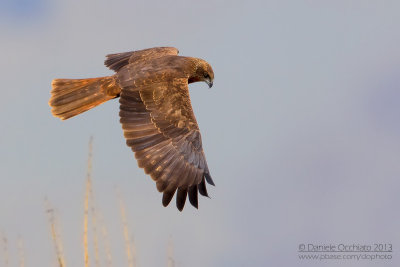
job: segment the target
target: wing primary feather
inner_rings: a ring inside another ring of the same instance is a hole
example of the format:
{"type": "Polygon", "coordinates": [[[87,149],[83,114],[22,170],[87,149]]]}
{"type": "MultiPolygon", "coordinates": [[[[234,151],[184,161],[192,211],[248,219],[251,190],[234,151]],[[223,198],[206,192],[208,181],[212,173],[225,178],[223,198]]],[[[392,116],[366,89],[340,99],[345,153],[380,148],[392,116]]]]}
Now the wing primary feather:
{"type": "Polygon", "coordinates": [[[181,187],[179,188],[178,188],[176,200],[176,204],[179,211],[182,211],[184,207],[187,196],[188,187],[181,187]]]}
{"type": "MultiPolygon", "coordinates": [[[[152,173],[160,166],[162,169],[169,164],[170,160],[174,157],[174,152],[172,148],[166,146],[165,151],[163,147],[163,152],[159,152],[160,156],[157,158],[155,158],[155,162],[145,167],[145,172],[148,173],[152,173]]],[[[158,177],[162,175],[161,174],[156,176],[158,177]]]]}
{"type": "Polygon", "coordinates": [[[165,190],[168,186],[168,181],[161,180],[159,179],[156,183],[157,190],[160,192],[164,192],[165,190]]]}
{"type": "Polygon", "coordinates": [[[151,147],[165,140],[166,138],[161,134],[156,134],[154,135],[148,136],[135,139],[127,139],[127,145],[133,148],[134,151],[139,151],[149,147],[151,147]]]}
{"type": "Polygon", "coordinates": [[[183,180],[182,174],[184,174],[184,171],[186,167],[186,164],[182,161],[181,157],[177,157],[171,161],[168,165],[165,170],[165,172],[161,178],[161,180],[163,180],[168,181],[169,185],[167,186],[179,187],[179,180],[183,180]]]}
{"type": "Polygon", "coordinates": [[[212,185],[215,186],[215,184],[212,179],[209,173],[204,173],[204,175],[206,179],[207,182],[212,185]]]}
{"type": "Polygon", "coordinates": [[[153,153],[164,153],[164,150],[163,150],[168,144],[168,140],[166,140],[152,147],[139,151],[135,152],[135,158],[138,160],[143,159],[141,158],[152,157],[153,155],[153,153]]]}
{"type": "Polygon", "coordinates": [[[194,206],[197,210],[198,208],[198,186],[196,185],[194,185],[189,187],[188,196],[189,194],[189,200],[193,207],[194,206]]]}
{"type": "Polygon", "coordinates": [[[209,197],[206,187],[205,179],[203,178],[200,184],[198,184],[198,190],[201,195],[207,197],[209,197]]]}
{"type": "Polygon", "coordinates": [[[176,189],[176,188],[171,191],[165,192],[164,191],[162,199],[162,203],[164,207],[167,207],[171,201],[175,193],[176,189]]]}
{"type": "Polygon", "coordinates": [[[172,158],[172,159],[168,164],[164,165],[164,169],[156,184],[158,191],[161,192],[166,191],[170,185],[174,188],[178,187],[176,186],[177,182],[176,181],[178,177],[174,174],[174,170],[176,170],[181,163],[178,158],[172,158]]]}

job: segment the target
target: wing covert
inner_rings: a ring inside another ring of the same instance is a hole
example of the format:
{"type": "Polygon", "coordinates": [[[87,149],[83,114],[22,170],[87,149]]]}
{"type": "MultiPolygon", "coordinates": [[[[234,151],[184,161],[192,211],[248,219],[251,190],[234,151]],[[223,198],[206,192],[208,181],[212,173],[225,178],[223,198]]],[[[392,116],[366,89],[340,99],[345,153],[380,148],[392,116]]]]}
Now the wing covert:
{"type": "Polygon", "coordinates": [[[178,55],[179,51],[173,47],[156,47],[142,50],[127,52],[112,54],[107,55],[104,64],[109,68],[117,72],[126,65],[130,63],[136,62],[138,63],[145,60],[149,60],[169,55],[178,55]]]}

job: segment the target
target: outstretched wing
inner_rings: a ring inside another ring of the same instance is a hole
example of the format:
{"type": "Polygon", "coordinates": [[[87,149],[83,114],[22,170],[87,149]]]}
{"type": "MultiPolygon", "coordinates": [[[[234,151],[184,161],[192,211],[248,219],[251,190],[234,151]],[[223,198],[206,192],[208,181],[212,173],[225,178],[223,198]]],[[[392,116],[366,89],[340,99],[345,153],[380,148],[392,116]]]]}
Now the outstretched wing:
{"type": "Polygon", "coordinates": [[[163,193],[163,205],[167,207],[177,190],[176,204],[179,210],[183,209],[188,194],[191,205],[198,208],[198,191],[201,195],[208,196],[205,181],[214,185],[208,169],[203,149],[199,129],[190,102],[187,79],[171,79],[167,81],[161,81],[142,85],[139,89],[127,88],[122,90],[120,98],[120,120],[128,146],[134,151],[139,166],[156,181],[157,189],[163,193]]]}
{"type": "Polygon", "coordinates": [[[112,54],[107,55],[104,64],[109,68],[117,72],[124,66],[132,62],[139,63],[142,61],[146,60],[146,61],[164,56],[171,55],[178,55],[179,51],[173,47],[157,47],[141,50],[128,52],[112,54]]]}

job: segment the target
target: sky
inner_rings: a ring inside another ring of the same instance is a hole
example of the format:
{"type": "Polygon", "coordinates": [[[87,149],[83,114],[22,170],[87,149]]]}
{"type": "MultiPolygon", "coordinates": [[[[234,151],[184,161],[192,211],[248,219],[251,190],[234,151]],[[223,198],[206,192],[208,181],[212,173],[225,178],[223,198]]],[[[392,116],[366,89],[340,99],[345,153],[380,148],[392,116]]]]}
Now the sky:
{"type": "MultiPolygon", "coordinates": [[[[400,180],[400,32],[399,1],[157,1],[95,1],[5,0],[0,3],[0,71],[1,75],[0,122],[0,232],[9,242],[10,266],[18,266],[18,240],[23,240],[25,266],[55,266],[55,255],[43,198],[48,198],[56,210],[67,266],[83,266],[83,207],[89,137],[93,135],[93,189],[98,209],[102,214],[109,234],[114,266],[127,266],[116,188],[120,191],[126,206],[128,225],[136,245],[138,266],[166,266],[167,243],[173,243],[175,266],[400,266],[400,216],[398,212],[400,180]],[[216,187],[209,187],[210,199],[200,197],[198,210],[188,205],[180,213],[173,204],[164,209],[154,183],[137,165],[132,152],[125,144],[118,116],[119,104],[116,99],[65,122],[51,116],[48,104],[52,78],[85,78],[113,75],[103,64],[105,54],[143,49],[157,46],[174,46],[180,50],[180,55],[203,58],[212,65],[215,75],[214,86],[210,90],[204,82],[190,85],[191,101],[201,130],[203,146],[216,187]],[[393,245],[392,260],[301,260],[300,245],[348,244],[372,245],[376,243],[393,245]]],[[[2,252],[0,262],[5,262],[2,252]]]]}

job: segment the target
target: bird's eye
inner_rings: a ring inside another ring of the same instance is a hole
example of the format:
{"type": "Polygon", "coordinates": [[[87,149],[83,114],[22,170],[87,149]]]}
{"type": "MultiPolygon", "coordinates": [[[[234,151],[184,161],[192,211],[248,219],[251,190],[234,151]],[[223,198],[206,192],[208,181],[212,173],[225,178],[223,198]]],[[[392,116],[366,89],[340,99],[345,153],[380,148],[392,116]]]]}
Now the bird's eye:
{"type": "Polygon", "coordinates": [[[209,78],[209,75],[206,73],[204,73],[204,77],[207,78],[209,78]]]}

